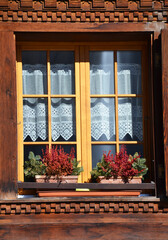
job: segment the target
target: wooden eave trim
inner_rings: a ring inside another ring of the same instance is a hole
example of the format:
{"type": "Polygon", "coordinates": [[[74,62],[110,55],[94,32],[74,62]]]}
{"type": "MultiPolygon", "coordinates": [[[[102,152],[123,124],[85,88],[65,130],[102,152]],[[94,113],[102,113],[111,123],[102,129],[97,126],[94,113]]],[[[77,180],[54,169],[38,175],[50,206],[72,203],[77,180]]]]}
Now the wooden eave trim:
{"type": "Polygon", "coordinates": [[[162,22],[158,23],[152,23],[152,22],[147,24],[145,23],[130,23],[130,22],[126,24],[124,23],[110,23],[106,24],[100,23],[51,23],[16,23],[5,22],[0,23],[0,31],[8,31],[6,32],[12,31],[16,33],[19,32],[47,32],[45,33],[54,32],[59,32],[57,33],[64,32],[71,32],[69,33],[76,32],[92,32],[90,33],[97,32],[112,32],[116,33],[118,32],[123,33],[140,32],[153,33],[154,31],[159,32],[163,29],[165,28],[165,23],[162,22]]]}

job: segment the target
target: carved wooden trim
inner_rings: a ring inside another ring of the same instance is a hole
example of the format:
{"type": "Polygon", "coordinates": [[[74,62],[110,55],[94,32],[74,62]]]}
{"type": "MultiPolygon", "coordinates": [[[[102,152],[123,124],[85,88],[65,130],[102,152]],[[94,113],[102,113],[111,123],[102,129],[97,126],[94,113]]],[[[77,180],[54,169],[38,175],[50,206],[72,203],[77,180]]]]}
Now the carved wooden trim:
{"type": "Polygon", "coordinates": [[[168,0],[165,0],[164,2],[164,6],[167,7],[168,7],[168,0]]]}
{"type": "Polygon", "coordinates": [[[0,3],[0,7],[8,7],[8,0],[1,0],[0,3]]]}
{"type": "Polygon", "coordinates": [[[21,4],[20,2],[21,6],[20,4],[21,7],[32,8],[33,6],[33,0],[21,0],[21,4]]]}
{"type": "Polygon", "coordinates": [[[161,1],[157,0],[141,0],[137,1],[123,0],[110,1],[98,0],[89,1],[73,0],[58,1],[56,0],[43,0],[39,1],[31,0],[0,0],[0,22],[4,21],[15,22],[81,22],[103,22],[101,23],[117,22],[168,22],[168,0],[161,1]]]}
{"type": "Polygon", "coordinates": [[[68,10],[63,12],[57,11],[58,12],[52,11],[54,12],[50,11],[45,12],[37,11],[34,12],[29,10],[30,11],[8,11],[4,10],[4,11],[0,10],[0,22],[8,22],[6,21],[13,22],[83,22],[95,22],[99,23],[120,22],[167,22],[168,20],[168,13],[167,11],[157,12],[158,11],[153,12],[149,11],[141,12],[133,11],[135,12],[123,12],[117,11],[113,12],[107,11],[85,12],[77,11],[76,12],[68,10]]]}
{"type": "Polygon", "coordinates": [[[93,5],[93,8],[104,8],[104,0],[93,0],[93,4],[92,2],[93,5]]]}
{"type": "Polygon", "coordinates": [[[44,0],[44,6],[47,8],[56,8],[56,2],[58,1],[54,0],[44,0]]]}
{"type": "Polygon", "coordinates": [[[142,0],[140,1],[141,3],[140,2],[141,7],[146,7],[151,8],[152,6],[152,0],[142,0]]]}
{"type": "Polygon", "coordinates": [[[116,202],[110,201],[106,202],[102,201],[89,201],[85,202],[81,200],[80,202],[70,201],[61,201],[57,202],[53,201],[39,202],[25,202],[25,201],[17,203],[17,200],[12,203],[1,203],[0,206],[0,215],[31,214],[48,214],[53,213],[57,214],[62,213],[156,213],[159,211],[158,208],[158,203],[156,202],[116,202]]]}
{"type": "Polygon", "coordinates": [[[80,8],[81,6],[81,0],[69,0],[69,8],[80,8]]]}
{"type": "Polygon", "coordinates": [[[128,6],[128,1],[122,0],[116,0],[116,7],[121,8],[127,8],[128,6]]]}

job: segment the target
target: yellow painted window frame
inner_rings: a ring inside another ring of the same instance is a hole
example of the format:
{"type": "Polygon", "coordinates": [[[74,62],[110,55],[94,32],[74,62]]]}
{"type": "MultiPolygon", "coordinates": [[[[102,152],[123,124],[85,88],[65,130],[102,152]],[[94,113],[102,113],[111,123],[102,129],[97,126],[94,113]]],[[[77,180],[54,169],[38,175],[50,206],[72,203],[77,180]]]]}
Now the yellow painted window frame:
{"type": "MultiPolygon", "coordinates": [[[[34,144],[48,144],[50,147],[52,143],[60,145],[67,144],[76,144],[77,158],[82,166],[84,167],[84,173],[81,174],[79,182],[84,182],[88,181],[92,167],[92,151],[91,149],[93,144],[115,144],[117,152],[119,151],[119,144],[143,144],[144,148],[144,154],[150,164],[151,160],[151,149],[149,149],[151,145],[151,140],[149,116],[150,113],[149,104],[145,104],[149,101],[148,96],[149,87],[148,80],[148,72],[147,43],[142,41],[143,42],[119,42],[115,43],[113,42],[109,43],[104,42],[100,43],[86,42],[68,43],[56,43],[18,42],[17,45],[17,109],[18,131],[18,181],[24,181],[24,171],[23,146],[27,144],[33,145],[34,144]],[[25,50],[47,51],[47,68],[48,90],[50,89],[50,68],[49,51],[74,51],[75,55],[75,94],[71,95],[51,95],[49,90],[45,97],[48,97],[48,117],[49,135],[48,137],[49,141],[45,142],[23,142],[23,97],[44,97],[44,95],[22,95],[22,65],[21,52],[25,50]],[[76,141],[70,142],[51,142],[51,117],[50,98],[52,97],[71,97],[75,98],[76,106],[76,141]],[[116,132],[116,141],[104,142],[100,141],[91,141],[91,122],[90,101],[91,97],[113,97],[115,100],[116,132]],[[130,94],[117,94],[117,57],[116,53],[121,50],[140,51],[142,52],[142,95],[130,94]],[[118,120],[118,97],[142,97],[143,119],[143,136],[144,140],[143,142],[131,141],[119,141],[118,120]],[[106,51],[114,51],[114,64],[115,94],[103,95],[90,95],[90,74],[89,51],[106,51]]],[[[149,171],[151,168],[149,163],[149,171]]]]}

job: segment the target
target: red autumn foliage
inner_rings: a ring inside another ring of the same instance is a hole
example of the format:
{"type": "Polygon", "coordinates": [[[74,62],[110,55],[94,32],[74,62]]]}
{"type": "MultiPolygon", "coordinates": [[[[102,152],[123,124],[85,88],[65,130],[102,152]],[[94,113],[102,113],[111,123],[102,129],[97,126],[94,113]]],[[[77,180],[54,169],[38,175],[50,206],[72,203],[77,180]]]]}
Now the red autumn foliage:
{"type": "Polygon", "coordinates": [[[75,151],[74,148],[71,148],[71,150],[70,154],[69,154],[65,152],[64,151],[63,147],[59,146],[61,147],[55,146],[57,147],[52,147],[50,150],[47,146],[45,152],[42,148],[42,154],[43,156],[42,161],[46,167],[46,175],[50,176],[52,175],[60,176],[64,175],[64,176],[68,175],[72,175],[71,174],[73,170],[73,165],[72,161],[74,158],[75,151]]]}
{"type": "MultiPolygon", "coordinates": [[[[139,171],[138,170],[133,168],[132,164],[136,161],[136,159],[140,157],[139,155],[134,158],[130,158],[128,154],[124,145],[122,145],[119,153],[116,153],[114,157],[113,154],[112,155],[110,150],[107,155],[106,153],[103,154],[104,160],[106,163],[108,167],[108,170],[109,176],[116,178],[119,176],[126,182],[128,181],[128,179],[138,175],[139,171]]],[[[102,165],[101,167],[104,172],[105,170],[108,171],[102,165]]]]}

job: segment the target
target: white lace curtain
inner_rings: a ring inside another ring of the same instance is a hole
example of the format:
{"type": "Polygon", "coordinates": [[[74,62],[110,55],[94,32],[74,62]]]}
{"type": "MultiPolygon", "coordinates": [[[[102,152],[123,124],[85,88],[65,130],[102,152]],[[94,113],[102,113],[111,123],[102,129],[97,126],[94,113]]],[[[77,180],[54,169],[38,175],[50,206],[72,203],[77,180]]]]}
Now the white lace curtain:
{"type": "MultiPolygon", "coordinates": [[[[136,140],[143,141],[142,116],[142,100],[139,98],[118,98],[118,108],[119,130],[119,140],[136,140]]],[[[100,140],[104,141],[115,140],[115,115],[114,100],[107,98],[91,98],[91,133],[93,140],[100,140]]],[[[118,64],[118,94],[129,94],[133,93],[140,94],[141,92],[141,66],[138,64],[118,64]]],[[[114,89],[113,72],[110,72],[110,67],[106,66],[106,70],[103,65],[95,66],[93,64],[90,72],[91,84],[91,94],[114,94],[114,89]]]]}
{"type": "MultiPolygon", "coordinates": [[[[24,125],[24,140],[29,138],[33,141],[48,139],[48,107],[47,98],[25,98],[24,101],[23,111],[24,125]]],[[[91,134],[93,140],[115,140],[115,104],[113,98],[91,98],[91,134]]],[[[75,104],[73,98],[51,98],[52,140],[55,141],[61,138],[64,140],[68,140],[74,136],[75,136],[75,104]]],[[[142,119],[142,106],[141,99],[119,98],[118,103],[119,131],[119,136],[120,140],[127,138],[140,140],[143,140],[142,119]]],[[[23,72],[23,94],[47,94],[47,87],[46,66],[38,64],[34,65],[24,65],[23,72]]],[[[137,64],[120,64],[118,68],[118,91],[120,94],[125,93],[129,94],[133,91],[139,92],[141,88],[141,67],[137,64]]],[[[74,70],[72,69],[72,65],[64,65],[60,66],[55,66],[51,71],[51,94],[72,94],[74,87],[74,70]]],[[[91,81],[91,93],[98,94],[109,94],[114,92],[114,84],[112,81],[112,75],[114,74],[107,69],[103,69],[101,67],[96,70],[91,69],[90,73],[91,81]]]]}
{"type": "MultiPolygon", "coordinates": [[[[25,98],[24,101],[23,111],[24,125],[24,140],[29,138],[33,141],[42,140],[44,141],[48,139],[48,107],[47,98],[25,98]]],[[[75,115],[74,100],[71,98],[51,98],[51,118],[52,136],[52,140],[55,141],[61,138],[64,140],[68,140],[75,135],[75,115]]],[[[46,68],[43,64],[29,65],[25,64],[22,72],[23,78],[23,94],[47,94],[47,87],[46,68]]],[[[51,94],[72,94],[74,86],[73,85],[73,65],[62,65],[57,65],[52,67],[51,72],[51,94]]]]}

